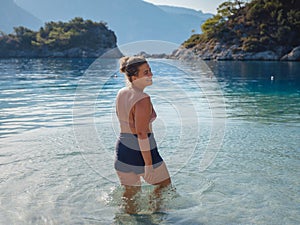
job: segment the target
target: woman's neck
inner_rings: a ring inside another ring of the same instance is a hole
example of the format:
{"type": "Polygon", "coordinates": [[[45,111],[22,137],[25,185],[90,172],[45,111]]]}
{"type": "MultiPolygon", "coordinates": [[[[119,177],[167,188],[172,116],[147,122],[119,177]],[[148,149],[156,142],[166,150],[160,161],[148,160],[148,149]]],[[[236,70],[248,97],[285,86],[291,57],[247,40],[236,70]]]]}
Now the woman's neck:
{"type": "Polygon", "coordinates": [[[134,85],[132,82],[131,84],[131,88],[138,92],[143,92],[145,87],[141,87],[137,85],[134,85]]]}

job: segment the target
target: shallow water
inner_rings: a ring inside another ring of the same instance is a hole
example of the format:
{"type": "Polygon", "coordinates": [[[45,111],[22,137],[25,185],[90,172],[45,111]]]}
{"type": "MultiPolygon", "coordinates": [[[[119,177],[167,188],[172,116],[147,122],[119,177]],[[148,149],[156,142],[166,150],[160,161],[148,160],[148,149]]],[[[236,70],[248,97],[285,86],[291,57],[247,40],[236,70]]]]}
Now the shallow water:
{"type": "Polygon", "coordinates": [[[163,60],[150,60],[154,75],[154,84],[145,90],[151,95],[158,117],[154,124],[154,130],[160,153],[168,165],[176,193],[164,195],[165,201],[161,210],[155,213],[148,209],[151,187],[144,183],[143,192],[138,199],[140,210],[138,215],[128,215],[122,211],[120,199],[122,191],[113,168],[114,146],[119,131],[114,112],[114,98],[118,89],[124,85],[124,77],[118,73],[114,62],[76,59],[10,59],[0,61],[0,97],[1,101],[0,122],[0,169],[0,224],[300,224],[300,186],[299,182],[300,166],[300,63],[258,62],[209,62],[209,66],[215,74],[217,81],[209,69],[203,65],[195,71],[177,61],[163,60]]]}

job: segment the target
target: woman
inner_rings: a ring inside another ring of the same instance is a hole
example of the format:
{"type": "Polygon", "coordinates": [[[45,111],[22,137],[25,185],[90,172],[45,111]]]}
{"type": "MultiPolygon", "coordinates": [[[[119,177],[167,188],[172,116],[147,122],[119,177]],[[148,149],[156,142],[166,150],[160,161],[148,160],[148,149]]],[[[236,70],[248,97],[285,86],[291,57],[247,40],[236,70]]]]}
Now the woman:
{"type": "Polygon", "coordinates": [[[116,145],[116,151],[115,168],[120,181],[125,189],[123,196],[126,203],[125,209],[129,213],[136,213],[134,201],[134,196],[141,190],[141,176],[148,183],[157,186],[154,190],[155,195],[159,198],[162,189],[170,185],[171,181],[166,165],[158,152],[152,129],[151,124],[156,117],[156,113],[153,108],[151,101],[150,96],[144,93],[144,89],[148,86],[152,85],[152,73],[149,65],[144,57],[124,57],[120,59],[120,72],[124,73],[127,80],[127,86],[119,90],[116,100],[116,111],[120,125],[120,135],[116,145]]]}

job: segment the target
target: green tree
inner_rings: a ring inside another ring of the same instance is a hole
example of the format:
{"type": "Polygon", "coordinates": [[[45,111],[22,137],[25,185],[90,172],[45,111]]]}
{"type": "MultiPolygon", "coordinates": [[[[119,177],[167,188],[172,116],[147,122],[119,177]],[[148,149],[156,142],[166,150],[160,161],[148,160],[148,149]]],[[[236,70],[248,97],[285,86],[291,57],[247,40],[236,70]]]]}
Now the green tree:
{"type": "Polygon", "coordinates": [[[204,22],[201,27],[202,34],[198,35],[193,35],[182,45],[189,47],[200,46],[207,48],[207,45],[212,45],[211,50],[216,42],[219,42],[223,45],[237,45],[236,49],[240,50],[253,52],[267,50],[272,50],[276,51],[282,47],[281,49],[291,49],[292,47],[300,45],[300,4],[298,0],[259,0],[245,1],[233,0],[231,1],[226,1],[219,5],[216,15],[204,22]]]}
{"type": "Polygon", "coordinates": [[[18,43],[26,48],[31,48],[31,43],[35,38],[35,32],[25,27],[21,26],[19,27],[14,27],[15,38],[14,36],[14,38],[18,43]]]}
{"type": "Polygon", "coordinates": [[[225,18],[227,18],[237,13],[241,8],[245,6],[246,2],[247,1],[238,0],[235,0],[231,1],[227,1],[220,4],[217,9],[217,13],[221,16],[225,18]]]}
{"type": "Polygon", "coordinates": [[[208,38],[212,38],[214,35],[215,34],[220,31],[220,27],[222,27],[224,22],[225,22],[224,18],[220,15],[218,14],[211,18],[210,18],[203,23],[201,27],[201,29],[205,37],[206,36],[208,38]]]}

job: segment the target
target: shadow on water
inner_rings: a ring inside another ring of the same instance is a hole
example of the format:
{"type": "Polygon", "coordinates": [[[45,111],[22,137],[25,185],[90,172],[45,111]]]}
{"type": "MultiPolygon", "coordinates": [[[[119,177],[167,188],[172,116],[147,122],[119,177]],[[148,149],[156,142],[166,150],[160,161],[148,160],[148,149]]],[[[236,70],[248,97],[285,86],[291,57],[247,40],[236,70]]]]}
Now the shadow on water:
{"type": "Polygon", "coordinates": [[[117,225],[128,225],[126,224],[135,225],[142,225],[140,224],[147,225],[154,225],[175,224],[184,224],[188,225],[193,224],[201,225],[202,223],[195,219],[177,215],[170,217],[168,213],[160,212],[155,212],[157,213],[147,214],[139,214],[135,215],[123,214],[116,214],[116,215],[114,219],[114,224],[117,225]]]}
{"type": "Polygon", "coordinates": [[[159,213],[147,214],[139,214],[133,215],[125,214],[116,214],[116,215],[114,219],[114,224],[118,225],[129,224],[133,224],[131,225],[137,224],[135,225],[142,224],[163,224],[164,220],[165,222],[167,218],[167,214],[165,213],[157,212],[159,213]]]}

